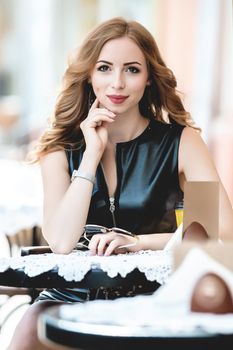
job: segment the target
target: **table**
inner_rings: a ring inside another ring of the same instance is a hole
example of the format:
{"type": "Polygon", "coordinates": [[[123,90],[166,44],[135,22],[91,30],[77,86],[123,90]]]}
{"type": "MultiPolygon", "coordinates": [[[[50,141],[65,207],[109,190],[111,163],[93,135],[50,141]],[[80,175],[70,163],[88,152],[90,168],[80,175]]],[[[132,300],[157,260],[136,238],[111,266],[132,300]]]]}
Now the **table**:
{"type": "Polygon", "coordinates": [[[112,288],[121,286],[126,287],[131,286],[136,283],[138,285],[142,284],[155,289],[160,285],[165,283],[171,272],[171,253],[168,251],[143,251],[135,253],[122,254],[107,257],[101,256],[90,256],[89,251],[75,251],[68,255],[55,254],[51,253],[8,258],[0,258],[0,285],[35,288],[86,288],[95,289],[101,287],[108,288],[112,288]]]}
{"type": "Polygon", "coordinates": [[[51,270],[34,277],[30,277],[25,273],[23,269],[15,269],[17,270],[10,269],[4,272],[0,273],[0,285],[7,286],[21,287],[28,288],[85,288],[96,289],[101,287],[108,288],[112,288],[121,286],[126,287],[131,287],[136,280],[139,285],[145,284],[149,287],[156,289],[160,284],[156,282],[148,281],[143,273],[136,269],[129,273],[126,278],[119,276],[112,278],[107,275],[107,273],[98,268],[94,268],[86,274],[86,276],[80,281],[68,281],[64,278],[58,275],[57,267],[51,270]]]}
{"type": "MultiPolygon", "coordinates": [[[[72,348],[78,348],[90,350],[116,350],[114,349],[137,350],[151,349],[168,350],[176,349],[183,350],[218,350],[222,348],[225,350],[231,349],[233,341],[233,334],[222,335],[216,334],[207,334],[200,331],[194,335],[190,334],[181,336],[162,332],[159,337],[157,328],[149,327],[123,326],[116,325],[76,322],[69,320],[63,319],[60,314],[61,306],[54,306],[49,308],[41,314],[38,323],[38,331],[40,339],[45,343],[50,342],[72,348]]],[[[69,308],[73,307],[70,304],[69,308]]]]}
{"type": "Polygon", "coordinates": [[[233,273],[228,267],[218,263],[199,247],[194,246],[189,252],[180,267],[174,271],[165,284],[149,296],[142,295],[131,298],[122,298],[115,300],[95,300],[87,303],[55,306],[42,313],[39,320],[39,335],[42,339],[46,339],[70,347],[77,348],[102,350],[107,349],[155,349],[164,350],[170,349],[188,350],[227,349],[232,348],[233,338],[233,313],[219,314],[192,312],[190,303],[193,289],[200,277],[207,272],[212,272],[222,276],[232,291],[233,283],[233,273]]]}

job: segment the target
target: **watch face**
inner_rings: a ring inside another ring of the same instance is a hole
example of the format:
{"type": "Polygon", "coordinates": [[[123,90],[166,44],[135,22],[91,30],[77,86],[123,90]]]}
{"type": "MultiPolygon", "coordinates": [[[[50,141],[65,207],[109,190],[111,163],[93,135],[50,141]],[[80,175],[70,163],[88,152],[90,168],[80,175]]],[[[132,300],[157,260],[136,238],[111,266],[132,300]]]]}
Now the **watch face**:
{"type": "Polygon", "coordinates": [[[89,181],[94,185],[95,181],[95,176],[92,175],[78,170],[74,170],[71,177],[71,182],[77,177],[79,177],[85,179],[89,181]]]}

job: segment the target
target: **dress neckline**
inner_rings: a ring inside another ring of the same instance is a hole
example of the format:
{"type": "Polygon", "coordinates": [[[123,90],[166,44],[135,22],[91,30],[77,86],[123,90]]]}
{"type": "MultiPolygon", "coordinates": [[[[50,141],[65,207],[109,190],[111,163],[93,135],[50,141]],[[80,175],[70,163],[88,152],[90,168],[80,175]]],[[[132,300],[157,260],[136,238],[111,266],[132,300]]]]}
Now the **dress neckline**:
{"type": "Polygon", "coordinates": [[[151,125],[152,119],[149,119],[149,122],[145,129],[137,136],[132,139],[127,141],[117,142],[116,145],[123,145],[130,144],[138,140],[144,136],[148,131],[149,130],[151,129],[151,125]]]}

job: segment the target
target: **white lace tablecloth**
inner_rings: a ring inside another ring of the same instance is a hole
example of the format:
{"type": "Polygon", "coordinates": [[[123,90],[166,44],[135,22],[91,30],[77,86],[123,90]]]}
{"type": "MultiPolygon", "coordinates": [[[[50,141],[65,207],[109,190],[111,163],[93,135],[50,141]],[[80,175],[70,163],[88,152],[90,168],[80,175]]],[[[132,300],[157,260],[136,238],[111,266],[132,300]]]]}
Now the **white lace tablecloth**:
{"type": "Polygon", "coordinates": [[[189,252],[180,267],[171,275],[166,284],[157,289],[151,296],[137,296],[133,298],[122,298],[112,301],[104,300],[97,300],[82,304],[76,305],[67,305],[59,307],[61,320],[76,322],[76,326],[84,327],[85,331],[92,329],[93,332],[98,331],[98,325],[104,335],[108,333],[108,327],[113,326],[115,334],[120,334],[128,331],[131,335],[158,336],[162,337],[197,336],[220,334],[233,334],[233,313],[225,314],[218,314],[191,312],[191,300],[194,287],[201,276],[207,273],[214,273],[220,276],[227,284],[233,296],[233,272],[228,269],[219,263],[204,252],[196,247],[189,252]]]}
{"type": "Polygon", "coordinates": [[[167,280],[171,273],[172,263],[172,256],[170,250],[153,251],[147,250],[134,253],[130,253],[108,256],[91,256],[89,251],[75,251],[67,255],[48,253],[50,254],[40,254],[8,258],[0,258],[0,273],[8,270],[9,269],[24,269],[24,272],[30,277],[36,276],[56,268],[58,275],[69,281],[80,281],[83,279],[87,272],[94,268],[99,268],[105,272],[106,272],[109,277],[114,278],[119,274],[121,277],[125,277],[136,268],[141,272],[145,274],[146,278],[150,281],[156,281],[160,284],[164,284],[167,280]]]}

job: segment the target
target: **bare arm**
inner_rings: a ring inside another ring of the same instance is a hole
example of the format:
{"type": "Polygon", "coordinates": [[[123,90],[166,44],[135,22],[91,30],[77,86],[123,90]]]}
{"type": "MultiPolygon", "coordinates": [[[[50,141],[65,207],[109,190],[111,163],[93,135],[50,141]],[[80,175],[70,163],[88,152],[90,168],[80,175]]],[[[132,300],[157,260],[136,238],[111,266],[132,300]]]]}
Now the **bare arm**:
{"type": "Polygon", "coordinates": [[[220,179],[210,155],[210,154],[206,145],[199,134],[191,128],[186,127],[183,132],[180,143],[179,160],[179,165],[180,179],[181,187],[183,187],[184,181],[219,181],[220,187],[219,217],[219,238],[224,240],[225,239],[233,239],[233,212],[231,204],[229,199],[220,179]]]}
{"type": "MultiPolygon", "coordinates": [[[[68,169],[67,159],[64,151],[56,151],[45,155],[41,160],[41,167],[44,193],[43,234],[51,248],[56,253],[61,253],[66,254],[72,251],[81,236],[87,217],[92,193],[93,185],[89,180],[77,177],[71,184],[68,169]]],[[[98,165],[106,146],[108,136],[105,125],[114,121],[115,114],[103,108],[98,108],[99,102],[96,100],[92,106],[88,116],[80,125],[85,139],[86,147],[79,169],[84,172],[90,174],[94,177],[98,165]]]]}
{"type": "MultiPolygon", "coordinates": [[[[91,182],[81,178],[77,178],[71,184],[68,169],[67,158],[62,150],[57,152],[50,153],[41,160],[41,166],[44,191],[44,208],[43,233],[52,250],[57,253],[69,253],[74,247],[78,241],[82,233],[86,220],[90,203],[91,195],[93,186],[91,182]]],[[[84,170],[89,173],[94,174],[98,163],[94,161],[91,157],[84,153],[82,161],[79,168],[84,170]]]]}

